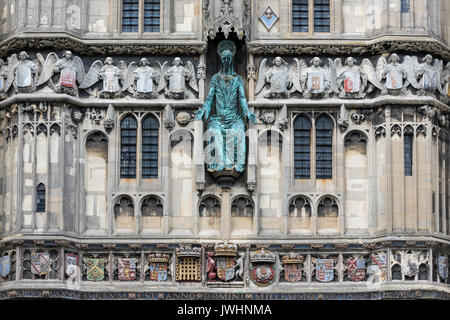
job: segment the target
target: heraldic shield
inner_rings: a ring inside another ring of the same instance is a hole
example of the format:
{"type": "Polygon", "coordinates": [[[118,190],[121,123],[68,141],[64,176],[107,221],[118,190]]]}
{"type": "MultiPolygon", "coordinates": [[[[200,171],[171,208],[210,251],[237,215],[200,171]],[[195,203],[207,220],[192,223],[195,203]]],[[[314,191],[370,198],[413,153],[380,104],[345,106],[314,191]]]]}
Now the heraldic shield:
{"type": "Polygon", "coordinates": [[[359,258],[350,257],[347,261],[347,268],[348,278],[353,281],[357,282],[362,281],[365,279],[366,273],[365,268],[366,264],[364,258],[359,258]]]}
{"type": "Polygon", "coordinates": [[[150,263],[149,267],[150,273],[150,280],[153,281],[166,281],[168,273],[167,268],[167,263],[160,263],[154,262],[156,263],[150,263]]]}
{"type": "Polygon", "coordinates": [[[136,262],[137,262],[135,258],[119,258],[118,261],[118,276],[119,280],[124,281],[131,281],[136,279],[136,262]]]}
{"type": "Polygon", "coordinates": [[[66,254],[65,265],[65,272],[68,277],[72,278],[76,278],[78,274],[78,256],[70,254],[66,254]]]}
{"type": "Polygon", "coordinates": [[[446,280],[448,277],[449,266],[448,263],[448,258],[445,256],[439,256],[438,259],[438,271],[439,275],[442,280],[446,280]]]}
{"type": "Polygon", "coordinates": [[[75,71],[69,68],[65,68],[61,70],[61,76],[60,81],[62,86],[70,88],[74,88],[76,83],[76,75],[75,71]]]}
{"type": "Polygon", "coordinates": [[[217,269],[217,275],[219,279],[224,281],[228,281],[232,280],[235,276],[235,258],[233,257],[217,257],[216,267],[217,269]]]}
{"type": "Polygon", "coordinates": [[[86,279],[89,281],[102,281],[104,278],[104,267],[106,263],[106,259],[92,258],[85,258],[84,261],[86,273],[86,279]]]}
{"type": "Polygon", "coordinates": [[[50,257],[49,253],[32,253],[31,256],[31,269],[32,273],[33,273],[40,276],[46,274],[51,271],[51,264],[50,257]]]}
{"type": "Polygon", "coordinates": [[[254,283],[259,286],[265,286],[270,285],[274,281],[275,275],[274,266],[276,258],[275,259],[275,254],[269,251],[265,251],[263,248],[257,251],[250,254],[250,260],[252,264],[250,270],[251,278],[254,283]]]}
{"type": "Polygon", "coordinates": [[[4,278],[10,273],[10,255],[7,255],[0,257],[0,276],[4,278]]]}
{"type": "Polygon", "coordinates": [[[299,264],[286,264],[284,268],[285,268],[284,272],[285,281],[290,282],[300,282],[302,278],[302,270],[299,264]]]}
{"type": "Polygon", "coordinates": [[[316,279],[321,282],[328,282],[333,281],[334,277],[334,260],[332,259],[317,259],[316,262],[316,279]]]}

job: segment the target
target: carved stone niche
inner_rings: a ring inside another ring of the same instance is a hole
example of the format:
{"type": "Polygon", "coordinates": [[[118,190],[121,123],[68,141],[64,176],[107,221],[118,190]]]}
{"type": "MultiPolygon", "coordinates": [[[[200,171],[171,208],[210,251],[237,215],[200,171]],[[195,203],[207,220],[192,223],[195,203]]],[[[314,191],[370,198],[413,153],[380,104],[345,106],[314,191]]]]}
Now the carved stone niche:
{"type": "Polygon", "coordinates": [[[244,35],[248,38],[250,34],[249,32],[250,16],[250,0],[203,0],[203,20],[205,40],[208,36],[213,40],[218,32],[223,32],[227,39],[230,33],[231,32],[236,32],[238,38],[242,39],[244,35]]]}

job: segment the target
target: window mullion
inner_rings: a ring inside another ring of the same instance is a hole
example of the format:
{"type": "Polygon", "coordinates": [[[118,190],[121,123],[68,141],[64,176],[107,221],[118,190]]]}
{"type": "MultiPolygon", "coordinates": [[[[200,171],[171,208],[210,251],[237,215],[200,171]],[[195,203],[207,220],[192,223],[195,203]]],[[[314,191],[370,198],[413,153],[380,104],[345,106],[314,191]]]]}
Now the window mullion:
{"type": "Polygon", "coordinates": [[[144,29],[144,0],[139,0],[139,33],[143,33],[144,29]]]}
{"type": "Polygon", "coordinates": [[[309,0],[309,8],[308,13],[309,19],[309,33],[313,33],[314,31],[314,0],[309,0]]]}

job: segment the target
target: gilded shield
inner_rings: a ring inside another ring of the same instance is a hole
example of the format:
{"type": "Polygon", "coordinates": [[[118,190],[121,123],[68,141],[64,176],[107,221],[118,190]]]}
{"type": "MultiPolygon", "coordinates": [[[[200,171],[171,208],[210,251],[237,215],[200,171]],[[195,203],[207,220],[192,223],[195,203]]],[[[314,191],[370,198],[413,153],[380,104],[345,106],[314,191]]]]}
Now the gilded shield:
{"type": "Polygon", "coordinates": [[[85,257],[84,262],[86,273],[86,279],[89,281],[102,281],[104,278],[104,268],[106,264],[106,259],[92,258],[86,258],[85,257]]]}
{"type": "Polygon", "coordinates": [[[356,258],[352,257],[347,260],[346,266],[347,265],[348,278],[353,281],[358,282],[364,280],[366,275],[365,265],[365,259],[363,258],[356,258]]]}
{"type": "Polygon", "coordinates": [[[158,282],[167,280],[168,271],[167,270],[167,263],[163,263],[155,262],[149,264],[150,276],[150,280],[153,281],[158,281],[158,282]]]}
{"type": "Polygon", "coordinates": [[[224,281],[228,281],[232,280],[235,276],[235,258],[233,257],[217,257],[216,267],[217,269],[217,275],[219,279],[224,281]]]}

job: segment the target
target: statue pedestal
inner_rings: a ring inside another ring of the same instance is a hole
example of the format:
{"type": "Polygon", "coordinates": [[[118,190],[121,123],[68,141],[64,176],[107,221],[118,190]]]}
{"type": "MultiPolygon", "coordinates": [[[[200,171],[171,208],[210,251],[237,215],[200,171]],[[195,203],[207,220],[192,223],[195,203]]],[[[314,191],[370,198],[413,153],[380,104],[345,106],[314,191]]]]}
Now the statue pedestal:
{"type": "Polygon", "coordinates": [[[241,173],[233,169],[234,170],[226,170],[210,172],[212,175],[216,180],[218,185],[223,188],[231,188],[235,181],[240,175],[241,173]]]}

